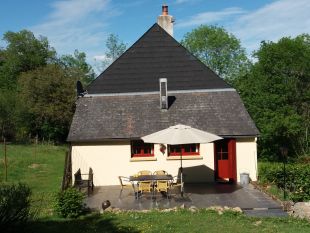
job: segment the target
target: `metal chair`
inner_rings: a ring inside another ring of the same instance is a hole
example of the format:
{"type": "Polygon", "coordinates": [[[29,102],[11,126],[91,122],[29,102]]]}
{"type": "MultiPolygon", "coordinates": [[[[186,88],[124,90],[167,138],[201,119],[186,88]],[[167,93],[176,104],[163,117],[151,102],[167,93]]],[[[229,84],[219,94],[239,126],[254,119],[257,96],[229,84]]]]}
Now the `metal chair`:
{"type": "Polygon", "coordinates": [[[175,187],[182,186],[180,180],[180,178],[178,176],[174,176],[172,182],[171,181],[171,186],[175,187]]]}
{"type": "Polygon", "coordinates": [[[131,182],[130,181],[129,177],[122,176],[118,176],[119,182],[120,182],[121,190],[123,190],[123,188],[131,188],[133,187],[131,182]]]}
{"type": "Polygon", "coordinates": [[[129,177],[122,176],[118,176],[118,177],[120,184],[121,188],[119,196],[119,199],[121,199],[123,193],[123,189],[125,188],[128,189],[132,189],[134,192],[136,196],[135,186],[134,188],[134,183],[130,182],[130,181],[129,177]]]}
{"type": "MultiPolygon", "coordinates": [[[[176,176],[174,176],[172,181],[170,183],[171,190],[174,190],[176,188],[181,189],[182,186],[180,177],[176,176]]],[[[184,181],[183,184],[184,186],[184,181]]],[[[180,189],[179,191],[181,191],[180,189]]]]}

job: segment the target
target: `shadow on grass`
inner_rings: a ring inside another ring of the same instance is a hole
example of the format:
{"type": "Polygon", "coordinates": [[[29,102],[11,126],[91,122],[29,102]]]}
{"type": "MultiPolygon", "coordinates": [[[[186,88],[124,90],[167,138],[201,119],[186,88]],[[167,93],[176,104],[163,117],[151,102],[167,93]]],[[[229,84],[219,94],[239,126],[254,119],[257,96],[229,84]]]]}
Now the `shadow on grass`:
{"type": "Polygon", "coordinates": [[[115,216],[111,215],[98,215],[91,215],[76,219],[46,219],[38,220],[29,222],[22,225],[9,228],[5,232],[17,232],[46,233],[52,233],[56,232],[69,233],[101,232],[130,233],[136,233],[140,232],[132,227],[124,225],[124,223],[120,223],[115,216]]]}

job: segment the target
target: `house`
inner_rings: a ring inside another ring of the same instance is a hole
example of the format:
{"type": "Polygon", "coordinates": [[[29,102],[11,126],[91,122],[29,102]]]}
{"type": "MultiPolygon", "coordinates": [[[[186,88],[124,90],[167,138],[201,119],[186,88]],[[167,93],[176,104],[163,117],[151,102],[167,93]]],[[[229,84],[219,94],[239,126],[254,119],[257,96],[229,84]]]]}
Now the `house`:
{"type": "Polygon", "coordinates": [[[71,145],[72,167],[72,174],[80,168],[85,174],[91,166],[94,174],[94,184],[98,186],[118,184],[118,176],[130,176],[141,170],[165,170],[175,176],[179,174],[180,162],[180,151],[182,150],[185,182],[213,182],[217,180],[229,180],[235,182],[239,181],[239,174],[245,172],[249,173],[251,179],[255,181],[257,177],[257,137],[259,133],[255,125],[244,106],[237,91],[196,58],[173,38],[173,19],[168,13],[168,8],[164,5],[162,15],[158,16],[158,21],[119,58],[93,81],[87,89],[88,93],[83,97],[78,98],[74,115],[68,138],[71,145]],[[177,146],[146,144],[142,141],[141,137],[177,124],[188,125],[220,136],[225,139],[213,143],[203,144],[193,144],[177,146]]]}

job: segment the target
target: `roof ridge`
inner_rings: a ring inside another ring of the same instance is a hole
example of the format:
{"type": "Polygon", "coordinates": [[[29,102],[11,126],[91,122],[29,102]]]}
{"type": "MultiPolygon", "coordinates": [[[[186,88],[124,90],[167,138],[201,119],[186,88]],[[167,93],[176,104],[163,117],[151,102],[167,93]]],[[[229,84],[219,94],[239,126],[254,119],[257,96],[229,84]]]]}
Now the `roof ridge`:
{"type": "Polygon", "coordinates": [[[163,76],[169,79],[168,84],[170,90],[199,89],[206,89],[231,88],[231,86],[220,77],[200,60],[189,51],[179,42],[157,23],[154,23],[144,34],[94,80],[87,87],[89,94],[108,93],[141,92],[146,92],[158,90],[158,77],[163,76]]]}
{"type": "Polygon", "coordinates": [[[135,42],[128,48],[114,61],[103,71],[93,80],[92,81],[87,87],[88,87],[97,79],[106,72],[107,72],[108,69],[112,69],[111,68],[117,61],[118,60],[122,58],[120,57],[123,57],[127,52],[128,51],[143,38],[145,34],[147,34],[156,24],[160,27],[157,23],[154,23],[143,35],[139,37],[139,39],[135,42]]]}

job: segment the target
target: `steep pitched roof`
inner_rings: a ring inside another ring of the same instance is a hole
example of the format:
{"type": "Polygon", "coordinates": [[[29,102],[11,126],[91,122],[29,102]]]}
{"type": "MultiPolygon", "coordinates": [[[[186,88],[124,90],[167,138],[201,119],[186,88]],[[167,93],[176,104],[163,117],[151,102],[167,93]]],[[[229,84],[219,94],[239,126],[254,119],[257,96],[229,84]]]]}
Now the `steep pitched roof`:
{"type": "Polygon", "coordinates": [[[163,29],[156,23],[118,59],[92,82],[87,89],[89,94],[125,93],[136,92],[151,92],[159,90],[159,78],[168,78],[168,90],[186,90],[209,89],[217,89],[230,88],[230,86],[196,58],[192,55],[181,45],[163,29]]]}
{"type": "Polygon", "coordinates": [[[222,136],[231,136],[235,137],[242,136],[257,136],[259,133],[255,125],[246,110],[237,92],[235,91],[221,91],[219,92],[206,92],[178,93],[172,96],[173,102],[169,109],[166,111],[161,110],[159,106],[159,94],[138,95],[116,96],[103,96],[79,98],[77,102],[77,108],[72,123],[69,135],[67,140],[72,142],[99,141],[109,139],[139,138],[148,134],[158,131],[175,124],[184,124],[222,136]]]}

